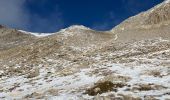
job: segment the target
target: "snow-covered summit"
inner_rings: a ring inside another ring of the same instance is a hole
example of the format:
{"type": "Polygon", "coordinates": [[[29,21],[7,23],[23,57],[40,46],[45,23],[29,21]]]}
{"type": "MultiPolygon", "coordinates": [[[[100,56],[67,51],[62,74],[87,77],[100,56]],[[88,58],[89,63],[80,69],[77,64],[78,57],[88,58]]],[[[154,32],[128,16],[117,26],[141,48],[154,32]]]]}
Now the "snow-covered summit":
{"type": "Polygon", "coordinates": [[[80,34],[82,35],[82,33],[87,33],[90,29],[91,31],[91,29],[82,25],[73,25],[67,28],[63,29],[62,29],[58,32],[57,33],[64,35],[66,39],[68,36],[72,36],[77,34],[81,35],[80,34]]]}
{"type": "Polygon", "coordinates": [[[82,29],[87,30],[91,29],[87,27],[82,25],[73,25],[69,27],[66,29],[71,29],[69,30],[76,29],[82,29]]]}
{"type": "Polygon", "coordinates": [[[61,29],[61,32],[66,31],[67,31],[70,30],[68,31],[73,30],[91,30],[91,29],[82,25],[73,25],[69,27],[64,29],[61,29]]]}

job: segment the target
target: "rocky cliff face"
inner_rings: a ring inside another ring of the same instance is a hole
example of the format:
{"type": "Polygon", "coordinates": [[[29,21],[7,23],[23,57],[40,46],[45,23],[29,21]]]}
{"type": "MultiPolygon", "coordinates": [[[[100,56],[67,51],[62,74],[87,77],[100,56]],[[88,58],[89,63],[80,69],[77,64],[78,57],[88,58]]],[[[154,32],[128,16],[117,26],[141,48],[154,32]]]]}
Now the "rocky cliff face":
{"type": "Polygon", "coordinates": [[[70,99],[77,100],[140,100],[169,99],[170,87],[170,60],[169,62],[170,54],[170,44],[169,37],[170,33],[169,14],[169,0],[166,1],[147,11],[128,19],[110,31],[104,32],[95,31],[83,26],[79,26],[75,25],[65,29],[63,29],[58,32],[47,35],[21,31],[0,26],[0,99],[47,99],[68,100],[70,99]]]}

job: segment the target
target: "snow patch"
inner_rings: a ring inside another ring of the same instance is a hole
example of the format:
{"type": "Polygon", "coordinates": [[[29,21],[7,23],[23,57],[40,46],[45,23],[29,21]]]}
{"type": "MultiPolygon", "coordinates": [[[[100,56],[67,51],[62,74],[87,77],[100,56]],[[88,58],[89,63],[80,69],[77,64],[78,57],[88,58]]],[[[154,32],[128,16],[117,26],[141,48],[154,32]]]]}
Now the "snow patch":
{"type": "Polygon", "coordinates": [[[79,29],[84,30],[91,30],[91,29],[82,25],[73,25],[67,28],[63,29],[62,28],[60,32],[63,32],[69,30],[77,30],[75,29],[81,30],[79,29]]]}
{"type": "Polygon", "coordinates": [[[165,0],[165,3],[170,3],[170,0],[165,0]]]}
{"type": "Polygon", "coordinates": [[[53,34],[55,33],[39,33],[29,32],[21,30],[18,30],[21,32],[27,34],[33,35],[37,37],[43,37],[48,36],[53,34]]]}

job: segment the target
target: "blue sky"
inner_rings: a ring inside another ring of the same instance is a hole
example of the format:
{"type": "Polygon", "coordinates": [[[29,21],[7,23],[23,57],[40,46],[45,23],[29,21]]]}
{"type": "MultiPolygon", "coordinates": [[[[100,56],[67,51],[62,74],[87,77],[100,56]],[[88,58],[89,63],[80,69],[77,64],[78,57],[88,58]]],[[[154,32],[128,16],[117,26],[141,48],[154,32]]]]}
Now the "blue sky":
{"type": "Polygon", "coordinates": [[[97,30],[108,30],[112,28],[127,18],[143,11],[145,11],[163,1],[164,0],[0,0],[0,24],[10,27],[24,30],[34,32],[55,32],[63,28],[65,28],[72,25],[83,25],[91,28],[97,30]]]}

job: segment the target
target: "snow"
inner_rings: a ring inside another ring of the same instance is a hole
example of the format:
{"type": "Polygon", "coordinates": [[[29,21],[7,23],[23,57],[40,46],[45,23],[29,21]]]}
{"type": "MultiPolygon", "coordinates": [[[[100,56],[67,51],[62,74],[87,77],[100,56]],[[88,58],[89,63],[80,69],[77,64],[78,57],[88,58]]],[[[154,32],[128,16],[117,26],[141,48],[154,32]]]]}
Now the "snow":
{"type": "Polygon", "coordinates": [[[82,25],[73,25],[67,28],[63,29],[62,28],[60,32],[64,32],[68,30],[91,30],[91,29],[82,25]]]}
{"type": "Polygon", "coordinates": [[[91,30],[91,29],[82,25],[73,25],[69,27],[68,28],[62,29],[58,32],[56,32],[60,34],[65,36],[64,37],[63,39],[67,39],[67,37],[72,36],[76,34],[81,34],[83,29],[83,31],[90,30],[91,30]]]}
{"type": "Polygon", "coordinates": [[[65,36],[66,39],[68,35],[69,36],[72,36],[76,30],[76,33],[78,33],[82,30],[91,30],[91,29],[82,25],[73,25],[67,28],[63,29],[60,30],[60,31],[53,33],[39,33],[29,32],[22,30],[18,30],[21,32],[26,34],[30,34],[35,36],[38,37],[44,37],[49,36],[55,34],[61,34],[65,36]]]}
{"type": "Polygon", "coordinates": [[[35,36],[38,37],[43,37],[48,36],[53,34],[55,33],[39,33],[29,32],[21,30],[18,30],[21,32],[26,34],[30,34],[35,36]]]}
{"type": "MultiPolygon", "coordinates": [[[[64,100],[68,99],[79,100],[78,94],[79,95],[82,93],[72,93],[72,91],[74,91],[80,88],[86,86],[84,87],[90,86],[94,83],[103,78],[105,76],[101,76],[95,75],[89,76],[88,73],[94,70],[94,67],[90,67],[92,68],[81,69],[80,72],[75,73],[71,75],[65,76],[60,76],[53,74],[52,75],[47,77],[49,78],[45,80],[44,78],[47,74],[48,70],[49,71],[53,73],[56,73],[53,68],[48,69],[46,68],[41,68],[39,76],[34,78],[32,83],[29,79],[27,79],[22,76],[16,77],[12,77],[8,79],[3,81],[1,79],[0,83],[1,81],[0,87],[3,87],[3,89],[8,89],[16,83],[20,83],[20,87],[19,87],[11,92],[2,92],[0,93],[0,97],[4,97],[7,99],[18,99],[29,94],[36,92],[40,92],[45,91],[52,88],[55,88],[60,91],[58,96],[49,96],[48,99],[51,100],[64,100]],[[20,92],[17,90],[21,90],[21,89],[25,91],[20,92]],[[34,84],[34,85],[31,84],[35,83],[34,84]]],[[[111,67],[101,66],[101,68],[105,68],[114,72],[117,72],[114,74],[126,76],[133,78],[127,83],[131,85],[139,84],[154,83],[152,84],[162,85],[168,87],[170,86],[170,80],[169,76],[162,77],[157,77],[151,76],[144,74],[143,73],[149,70],[153,70],[155,69],[159,70],[164,73],[163,74],[167,75],[167,68],[162,66],[158,66],[158,67],[145,64],[143,64],[139,66],[132,66],[130,67],[123,64],[116,64],[107,62],[106,65],[111,65],[111,67]]],[[[142,97],[146,95],[161,95],[170,90],[163,90],[145,91],[138,93],[125,92],[123,89],[120,89],[119,93],[125,93],[123,94],[129,93],[135,95],[139,95],[142,97]]],[[[88,98],[86,99],[93,98],[87,95],[83,95],[82,98],[88,98]]],[[[99,55],[95,57],[97,61],[101,61],[98,59],[101,59],[99,55]]],[[[168,98],[168,96],[167,96],[160,98],[163,100],[162,98],[168,98]]]]}
{"type": "Polygon", "coordinates": [[[170,3],[170,0],[165,0],[165,3],[170,3]]]}
{"type": "MultiPolygon", "coordinates": [[[[49,97],[50,100],[60,99],[61,100],[65,100],[65,98],[74,98],[74,100],[78,97],[67,93],[71,93],[69,91],[77,88],[83,86],[94,83],[95,82],[101,78],[103,77],[99,77],[93,76],[92,77],[85,74],[85,73],[89,72],[90,69],[84,69],[79,72],[72,75],[62,77],[58,76],[49,77],[47,81],[46,79],[45,81],[44,78],[47,74],[47,70],[49,71],[49,69],[45,69],[41,69],[40,71],[40,75],[37,77],[33,79],[35,80],[34,83],[36,84],[32,85],[31,86],[30,80],[23,77],[24,76],[16,77],[12,77],[6,80],[2,81],[0,81],[1,82],[0,87],[2,87],[8,89],[16,83],[20,83],[20,87],[19,87],[11,92],[6,92],[8,93],[2,92],[0,93],[0,97],[4,97],[4,96],[8,99],[14,98],[17,99],[22,97],[28,94],[30,94],[34,92],[35,91],[39,92],[40,91],[44,91],[54,87],[60,90],[60,89],[62,90],[60,94],[62,95],[57,96],[49,97]],[[18,90],[20,89],[24,90],[23,92],[19,92],[18,90]],[[63,90],[64,88],[66,90],[63,90]],[[50,81],[48,82],[49,79],[50,81]],[[78,77],[75,77],[76,76],[78,77]],[[43,85],[40,85],[41,84],[43,85]]],[[[54,72],[53,69],[50,69],[51,70],[54,72]]],[[[78,100],[77,98],[76,100],[78,100]]]]}

